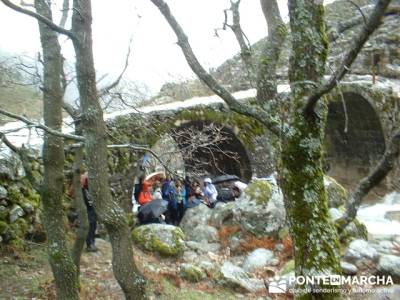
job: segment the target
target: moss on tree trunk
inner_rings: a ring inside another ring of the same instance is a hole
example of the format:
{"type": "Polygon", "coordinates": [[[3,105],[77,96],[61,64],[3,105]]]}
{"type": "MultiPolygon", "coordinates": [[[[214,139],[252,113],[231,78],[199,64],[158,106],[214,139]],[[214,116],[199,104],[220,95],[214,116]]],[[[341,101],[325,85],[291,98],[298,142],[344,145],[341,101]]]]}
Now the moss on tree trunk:
{"type": "MultiPolygon", "coordinates": [[[[65,229],[64,214],[62,204],[64,178],[63,174],[64,164],[64,158],[63,139],[46,133],[44,138],[43,153],[44,177],[41,189],[41,194],[43,209],[43,220],[48,238],[48,250],[49,260],[53,273],[56,287],[57,299],[79,299],[79,283],[76,268],[71,258],[66,240],[65,229]]],[[[43,85],[44,115],[45,125],[53,129],[61,131],[62,123],[62,109],[63,93],[61,89],[61,84],[60,77],[62,65],[62,59],[57,34],[39,21],[40,36],[43,52],[43,64],[44,68],[43,85]]],[[[41,0],[35,0],[35,9],[41,14],[51,20],[52,19],[51,10],[45,1],[41,0]]]]}
{"type": "MultiPolygon", "coordinates": [[[[323,142],[326,122],[327,108],[325,99],[320,100],[314,114],[310,115],[303,114],[308,97],[315,87],[321,83],[324,74],[328,46],[323,18],[324,14],[323,4],[314,1],[302,0],[289,0],[289,9],[292,43],[292,50],[289,75],[292,91],[293,114],[286,137],[282,144],[281,162],[279,176],[285,199],[285,203],[292,237],[294,242],[295,270],[297,276],[334,275],[340,273],[339,254],[339,242],[337,232],[329,217],[327,195],[324,187],[322,165],[323,142]]],[[[338,294],[311,293],[296,295],[297,299],[336,299],[338,294]]]]}
{"type": "Polygon", "coordinates": [[[96,84],[96,77],[92,49],[92,32],[91,27],[92,17],[90,0],[73,0],[72,31],[74,35],[73,43],[76,55],[76,70],[82,113],[82,122],[85,139],[85,147],[87,154],[87,161],[89,180],[89,190],[93,197],[95,209],[100,221],[105,225],[111,241],[113,253],[113,268],[114,274],[125,295],[126,299],[146,299],[145,290],[146,282],[134,263],[130,231],[125,214],[121,208],[112,197],[109,186],[107,164],[107,132],[105,123],[103,119],[103,112],[99,102],[96,84]]]}

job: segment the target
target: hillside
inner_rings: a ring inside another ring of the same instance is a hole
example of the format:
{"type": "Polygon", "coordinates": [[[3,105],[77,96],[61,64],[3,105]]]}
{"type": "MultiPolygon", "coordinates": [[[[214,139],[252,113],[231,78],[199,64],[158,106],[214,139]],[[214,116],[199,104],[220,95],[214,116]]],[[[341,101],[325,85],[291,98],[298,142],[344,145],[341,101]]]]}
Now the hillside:
{"type": "MultiPolygon", "coordinates": [[[[42,116],[42,101],[40,96],[33,88],[29,86],[15,85],[9,85],[6,87],[0,86],[0,107],[8,111],[15,113],[24,115],[31,119],[40,119],[42,116]]],[[[0,126],[7,122],[12,121],[12,119],[2,116],[0,116],[0,126]]]]}

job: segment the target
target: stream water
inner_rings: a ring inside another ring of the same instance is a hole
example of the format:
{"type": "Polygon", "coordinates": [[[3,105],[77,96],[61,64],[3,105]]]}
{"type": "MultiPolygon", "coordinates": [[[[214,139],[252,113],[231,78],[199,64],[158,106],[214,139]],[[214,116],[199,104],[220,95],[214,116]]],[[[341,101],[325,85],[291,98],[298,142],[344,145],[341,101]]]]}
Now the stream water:
{"type": "Polygon", "coordinates": [[[358,217],[366,226],[370,236],[373,238],[382,239],[390,239],[397,235],[400,236],[400,193],[394,192],[385,195],[384,197],[372,204],[373,203],[366,204],[361,206],[358,212],[358,217]]]}

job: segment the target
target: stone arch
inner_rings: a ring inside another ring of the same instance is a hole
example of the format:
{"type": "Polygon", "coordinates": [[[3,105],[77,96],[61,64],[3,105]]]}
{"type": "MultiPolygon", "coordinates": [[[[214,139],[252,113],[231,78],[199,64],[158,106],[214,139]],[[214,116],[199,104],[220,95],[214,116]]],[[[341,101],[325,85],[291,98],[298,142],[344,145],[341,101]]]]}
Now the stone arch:
{"type": "Polygon", "coordinates": [[[345,186],[350,188],[359,182],[359,180],[368,174],[371,168],[376,164],[383,154],[385,150],[385,138],[378,112],[370,101],[365,97],[359,93],[350,91],[343,92],[343,102],[338,94],[334,100],[330,102],[326,132],[326,160],[328,167],[328,174],[340,181],[345,186]],[[347,117],[345,112],[346,107],[347,117]]]}
{"type": "MultiPolygon", "coordinates": [[[[214,155],[207,151],[202,150],[196,151],[193,154],[197,160],[208,162],[208,164],[203,164],[204,171],[212,176],[216,176],[226,174],[236,175],[244,181],[249,182],[252,176],[252,165],[247,151],[244,145],[236,135],[233,130],[227,126],[223,126],[221,132],[226,139],[217,145],[222,151],[214,155]],[[222,152],[229,152],[237,154],[235,159],[228,155],[224,155],[222,152]]],[[[203,130],[205,126],[211,123],[210,121],[200,120],[196,120],[194,121],[190,121],[182,122],[175,130],[179,132],[188,128],[193,128],[197,130],[203,130]]],[[[186,171],[190,173],[196,170],[196,166],[191,159],[187,159],[183,156],[186,171]]],[[[179,147],[185,147],[184,143],[188,141],[180,141],[178,137],[176,141],[179,147]]]]}

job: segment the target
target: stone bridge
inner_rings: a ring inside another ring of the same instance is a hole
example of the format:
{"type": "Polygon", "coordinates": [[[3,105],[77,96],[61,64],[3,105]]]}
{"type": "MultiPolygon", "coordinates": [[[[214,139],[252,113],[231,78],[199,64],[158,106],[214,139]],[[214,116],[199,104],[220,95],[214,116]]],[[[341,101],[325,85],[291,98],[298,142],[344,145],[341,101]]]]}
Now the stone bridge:
{"type": "MultiPolygon", "coordinates": [[[[116,113],[107,116],[110,131],[116,143],[135,143],[153,145],[166,133],[187,128],[200,129],[211,123],[223,126],[223,134],[227,137],[219,147],[223,150],[232,151],[238,154],[239,160],[222,155],[214,157],[202,152],[194,153],[202,160],[210,161],[205,171],[211,175],[218,175],[222,173],[235,174],[245,181],[249,181],[253,176],[261,177],[270,175],[274,170],[276,160],[277,140],[256,121],[233,112],[217,96],[193,98],[188,100],[116,113]]],[[[325,150],[326,172],[347,187],[353,187],[361,178],[365,176],[378,161],[385,151],[385,146],[399,123],[400,117],[398,108],[400,97],[397,82],[390,80],[373,84],[369,76],[353,77],[347,82],[342,82],[339,89],[329,94],[329,112],[327,125],[325,150]]],[[[130,167],[129,176],[135,176],[134,166],[139,158],[127,151],[124,156],[116,152],[111,157],[113,165],[117,168],[121,160],[130,167]]],[[[398,187],[399,167],[391,174],[382,187],[387,189],[398,187]]],[[[255,95],[254,89],[235,93],[236,98],[249,102],[255,95]]],[[[183,157],[184,167],[189,173],[194,168],[192,161],[183,157]]],[[[183,147],[179,140],[174,140],[179,147],[183,147]]]]}

